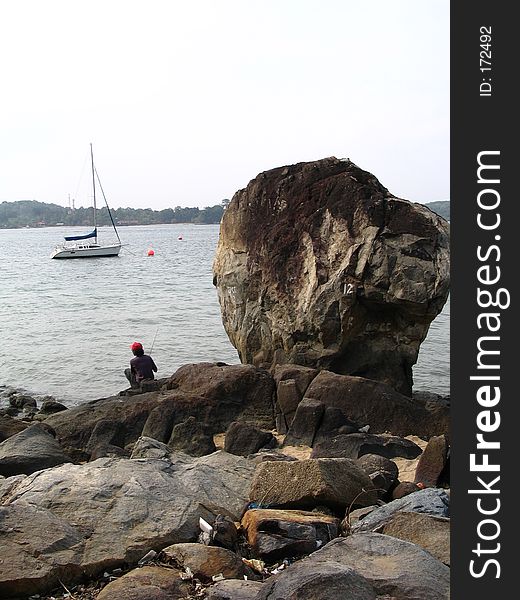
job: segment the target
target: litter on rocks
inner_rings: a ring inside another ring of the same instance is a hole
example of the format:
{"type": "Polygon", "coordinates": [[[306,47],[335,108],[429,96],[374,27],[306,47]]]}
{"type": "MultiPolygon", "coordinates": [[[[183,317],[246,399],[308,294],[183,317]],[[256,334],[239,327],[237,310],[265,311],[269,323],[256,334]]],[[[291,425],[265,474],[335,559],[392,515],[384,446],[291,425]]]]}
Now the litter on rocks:
{"type": "Polygon", "coordinates": [[[157,555],[157,551],[151,550],[141,558],[138,562],[138,566],[142,566],[154,560],[157,555]]]}
{"type": "Polygon", "coordinates": [[[222,573],[218,573],[220,574],[214,575],[212,577],[212,581],[214,582],[223,581],[225,578],[222,573]]]}

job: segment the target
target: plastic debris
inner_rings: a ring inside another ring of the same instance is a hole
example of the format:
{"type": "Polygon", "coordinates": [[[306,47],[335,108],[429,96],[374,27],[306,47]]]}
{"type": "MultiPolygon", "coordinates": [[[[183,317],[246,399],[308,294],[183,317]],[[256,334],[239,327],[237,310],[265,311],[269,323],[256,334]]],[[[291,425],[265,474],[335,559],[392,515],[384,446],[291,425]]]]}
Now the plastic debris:
{"type": "Polygon", "coordinates": [[[151,550],[141,558],[138,562],[138,566],[142,566],[150,562],[157,556],[157,552],[153,550],[151,550]]]}
{"type": "Polygon", "coordinates": [[[206,521],[201,517],[199,517],[199,526],[202,532],[207,533],[212,536],[214,530],[212,526],[206,521]]]}
{"type": "Polygon", "coordinates": [[[212,577],[212,581],[215,582],[221,581],[225,579],[225,578],[222,573],[218,573],[220,574],[214,575],[212,577]]]}
{"type": "Polygon", "coordinates": [[[194,578],[194,574],[193,573],[189,567],[186,567],[185,570],[180,576],[182,580],[191,580],[194,578]]]}
{"type": "Polygon", "coordinates": [[[369,424],[359,428],[358,431],[361,432],[368,433],[370,428],[369,424]]]}

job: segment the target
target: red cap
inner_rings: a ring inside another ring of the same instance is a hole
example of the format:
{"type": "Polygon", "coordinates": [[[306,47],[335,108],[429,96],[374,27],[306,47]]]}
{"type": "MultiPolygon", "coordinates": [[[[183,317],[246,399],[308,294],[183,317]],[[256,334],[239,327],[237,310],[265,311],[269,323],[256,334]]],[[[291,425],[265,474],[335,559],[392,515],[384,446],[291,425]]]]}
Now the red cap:
{"type": "Polygon", "coordinates": [[[130,347],[131,350],[133,351],[138,350],[143,348],[141,343],[137,342],[134,342],[130,347]]]}

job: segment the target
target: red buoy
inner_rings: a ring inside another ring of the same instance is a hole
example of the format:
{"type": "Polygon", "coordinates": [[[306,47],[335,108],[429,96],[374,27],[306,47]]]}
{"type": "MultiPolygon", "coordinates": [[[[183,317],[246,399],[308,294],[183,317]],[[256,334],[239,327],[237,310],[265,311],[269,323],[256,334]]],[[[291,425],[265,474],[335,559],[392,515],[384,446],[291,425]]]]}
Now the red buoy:
{"type": "Polygon", "coordinates": [[[149,249],[148,250],[147,255],[150,256],[154,256],[155,253],[153,249],[151,248],[149,249]]]}

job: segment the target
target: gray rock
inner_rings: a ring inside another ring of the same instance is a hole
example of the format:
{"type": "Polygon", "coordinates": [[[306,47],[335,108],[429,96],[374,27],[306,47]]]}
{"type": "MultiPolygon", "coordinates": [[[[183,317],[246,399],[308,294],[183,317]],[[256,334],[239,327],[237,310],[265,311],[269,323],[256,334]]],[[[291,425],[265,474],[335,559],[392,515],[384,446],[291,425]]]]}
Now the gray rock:
{"type": "Polygon", "coordinates": [[[370,478],[378,492],[379,498],[384,498],[386,494],[396,483],[398,479],[399,473],[397,465],[392,461],[387,458],[373,454],[365,454],[356,460],[356,464],[364,470],[370,478]]]}
{"type": "Polygon", "coordinates": [[[319,505],[323,505],[338,510],[344,510],[352,503],[361,506],[374,503],[377,497],[372,483],[365,472],[348,459],[310,459],[291,462],[282,461],[274,462],[264,462],[257,465],[249,494],[250,501],[284,508],[311,509],[319,505]]]}
{"type": "Polygon", "coordinates": [[[148,458],[153,459],[169,458],[172,453],[171,448],[167,445],[152,438],[141,436],[133,446],[132,454],[130,458],[135,459],[139,458],[144,459],[148,458]]]}
{"type": "Polygon", "coordinates": [[[210,427],[198,423],[194,417],[189,417],[184,421],[174,426],[168,444],[171,449],[175,451],[181,451],[192,456],[201,456],[209,454],[217,450],[210,427]]]}
{"type": "Polygon", "coordinates": [[[18,419],[16,419],[8,415],[3,415],[3,413],[0,417],[0,443],[12,436],[27,428],[29,424],[18,419]]]}
{"type": "Polygon", "coordinates": [[[398,457],[409,459],[413,459],[420,455],[422,451],[420,447],[410,440],[394,436],[380,434],[380,435],[365,433],[351,433],[344,435],[338,435],[323,441],[315,445],[311,456],[314,458],[322,458],[326,457],[337,458],[346,458],[357,459],[366,454],[375,454],[390,459],[398,457]]]}
{"type": "Polygon", "coordinates": [[[242,361],[264,367],[289,363],[328,369],[339,373],[357,375],[383,382],[410,396],[412,385],[412,368],[431,322],[442,309],[449,291],[449,224],[426,207],[394,197],[375,177],[349,161],[330,157],[321,160],[281,167],[260,174],[234,196],[223,216],[213,270],[225,328],[242,361]]]}
{"type": "Polygon", "coordinates": [[[329,600],[333,599],[378,600],[374,588],[370,582],[352,568],[335,561],[317,563],[305,559],[290,566],[279,574],[270,578],[261,588],[254,600],[329,600]]]}
{"type": "Polygon", "coordinates": [[[368,515],[354,524],[352,528],[353,532],[374,531],[380,527],[395,513],[399,511],[411,511],[441,517],[449,517],[449,498],[444,490],[431,488],[427,488],[408,495],[403,498],[393,501],[373,511],[368,515]]]}
{"type": "Polygon", "coordinates": [[[376,533],[358,533],[345,538],[337,538],[305,560],[317,564],[335,562],[352,569],[371,583],[378,595],[387,595],[403,600],[445,600],[449,599],[450,579],[450,569],[419,546],[393,537],[376,533]]]}
{"type": "Polygon", "coordinates": [[[49,415],[64,411],[69,409],[66,406],[59,402],[53,399],[49,399],[44,401],[40,409],[40,414],[49,415]]]}
{"type": "Polygon", "coordinates": [[[262,587],[262,583],[254,581],[228,580],[223,581],[219,581],[207,589],[207,600],[254,600],[262,587]]]}
{"type": "Polygon", "coordinates": [[[299,404],[292,422],[284,442],[285,445],[302,445],[312,446],[317,432],[321,422],[325,408],[324,404],[311,398],[304,398],[299,404]]]}
{"type": "Polygon", "coordinates": [[[271,432],[263,431],[257,427],[249,423],[241,422],[232,422],[229,426],[226,432],[224,449],[229,453],[245,456],[255,453],[261,449],[267,447],[271,448],[276,444],[276,440],[271,432]]]}
{"type": "Polygon", "coordinates": [[[40,593],[53,588],[57,578],[67,572],[76,581],[85,574],[94,576],[107,568],[135,564],[151,549],[158,550],[172,544],[195,540],[199,531],[199,516],[211,522],[215,514],[232,514],[237,520],[246,501],[254,466],[247,459],[221,452],[199,458],[191,458],[186,455],[172,455],[171,459],[102,459],[80,465],[67,464],[30,475],[16,482],[4,496],[3,510],[13,514],[13,523],[19,520],[24,510],[31,518],[24,518],[21,532],[15,528],[3,530],[2,543],[11,550],[4,551],[0,583],[0,596],[19,593],[19,587],[31,593],[40,593]],[[67,538],[63,552],[55,540],[67,538]],[[22,539],[31,541],[24,545],[22,539]]]}
{"type": "Polygon", "coordinates": [[[359,377],[339,375],[328,371],[321,371],[312,381],[304,396],[322,402],[326,407],[330,406],[339,408],[347,418],[356,423],[370,425],[370,433],[390,433],[395,436],[416,435],[427,440],[433,435],[438,435],[449,432],[449,408],[431,411],[421,403],[401,394],[382,382],[359,377]]]}
{"type": "Polygon", "coordinates": [[[63,451],[52,433],[52,429],[44,424],[37,423],[10,437],[0,444],[0,475],[9,476],[19,474],[30,474],[40,470],[49,468],[70,461],[70,459],[63,451]]]}

